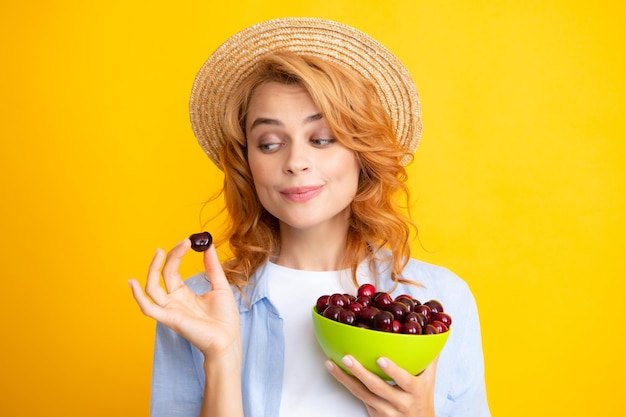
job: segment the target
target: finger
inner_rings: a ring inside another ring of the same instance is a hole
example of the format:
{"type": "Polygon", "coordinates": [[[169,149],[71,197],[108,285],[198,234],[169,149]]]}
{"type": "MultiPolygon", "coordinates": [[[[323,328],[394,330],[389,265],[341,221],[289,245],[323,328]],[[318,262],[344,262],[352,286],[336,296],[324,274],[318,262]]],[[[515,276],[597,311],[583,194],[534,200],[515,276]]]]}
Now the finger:
{"type": "Polygon", "coordinates": [[[348,374],[331,360],[327,360],[325,364],[326,367],[333,377],[343,385],[356,397],[364,401],[367,399],[365,398],[372,395],[363,385],[360,381],[353,376],[348,374]]]}
{"type": "MultiPolygon", "coordinates": [[[[333,377],[343,385],[357,398],[362,401],[368,410],[370,416],[379,415],[377,410],[389,408],[388,401],[375,394],[367,387],[355,376],[350,375],[330,360],[327,360],[325,364],[326,367],[333,377]]],[[[389,385],[387,383],[381,380],[385,385],[389,385]]]]}
{"type": "Polygon", "coordinates": [[[158,248],[149,266],[145,289],[147,293],[157,305],[163,306],[166,302],[167,295],[160,284],[160,271],[164,256],[164,251],[158,248]]]}
{"type": "Polygon", "coordinates": [[[147,316],[158,320],[162,319],[163,313],[162,309],[158,306],[152,303],[149,298],[145,296],[143,292],[139,283],[135,279],[131,279],[128,281],[134,298],[143,314],[147,316]]]}
{"type": "Polygon", "coordinates": [[[387,398],[395,388],[375,374],[369,371],[352,356],[351,355],[347,355],[342,358],[342,362],[359,381],[370,391],[380,397],[387,398]]]}
{"type": "MultiPolygon", "coordinates": [[[[382,357],[376,362],[387,375],[393,379],[397,386],[407,392],[411,392],[415,384],[415,376],[400,367],[388,358],[382,357]]],[[[416,376],[421,379],[423,384],[428,385],[434,384],[438,360],[438,356],[420,373],[416,376]]]]}
{"type": "Polygon", "coordinates": [[[162,271],[163,280],[168,293],[170,293],[175,290],[184,285],[184,282],[179,273],[179,269],[183,255],[191,248],[191,243],[189,239],[185,238],[168,252],[162,271]]]}
{"type": "Polygon", "coordinates": [[[220,289],[230,289],[230,285],[225,275],[217,254],[216,250],[214,245],[211,245],[208,250],[204,251],[204,264],[207,275],[209,278],[212,285],[213,290],[220,289]]]}

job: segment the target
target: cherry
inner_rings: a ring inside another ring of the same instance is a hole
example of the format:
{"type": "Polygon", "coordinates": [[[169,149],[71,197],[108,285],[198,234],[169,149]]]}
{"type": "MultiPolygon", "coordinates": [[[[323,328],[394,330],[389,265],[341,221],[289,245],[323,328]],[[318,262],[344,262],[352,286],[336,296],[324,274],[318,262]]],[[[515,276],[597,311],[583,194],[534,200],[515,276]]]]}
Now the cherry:
{"type": "Polygon", "coordinates": [[[330,296],[328,295],[321,295],[317,300],[316,304],[317,312],[320,314],[324,313],[323,312],[329,304],[329,300],[330,296]]]}
{"type": "Polygon", "coordinates": [[[433,313],[442,312],[444,311],[442,304],[437,300],[430,300],[424,303],[424,304],[429,306],[431,310],[433,313]]]}
{"type": "Polygon", "coordinates": [[[431,321],[438,321],[442,323],[447,327],[449,328],[452,323],[452,319],[451,316],[445,313],[441,312],[431,313],[431,321]]]}
{"type": "Polygon", "coordinates": [[[431,334],[438,334],[438,331],[436,327],[431,324],[427,324],[423,329],[423,330],[422,334],[426,335],[431,334]]]}
{"type": "Polygon", "coordinates": [[[369,297],[373,297],[376,291],[374,285],[370,284],[363,284],[358,288],[357,293],[357,297],[365,296],[369,297]]]}
{"type": "Polygon", "coordinates": [[[422,314],[414,312],[409,312],[405,317],[404,321],[405,323],[410,322],[414,322],[418,324],[422,327],[426,325],[427,321],[426,317],[422,314]]]}
{"type": "Polygon", "coordinates": [[[370,327],[373,327],[373,322],[375,315],[381,310],[373,306],[368,306],[363,309],[358,315],[359,321],[365,324],[370,327]]]}
{"type": "Polygon", "coordinates": [[[338,315],[337,321],[338,321],[345,324],[352,325],[356,322],[356,314],[352,311],[348,309],[341,309],[341,310],[338,315]]]}
{"type": "Polygon", "coordinates": [[[357,297],[356,301],[365,307],[369,306],[372,302],[372,297],[368,296],[361,296],[357,297]]]}
{"type": "Polygon", "coordinates": [[[413,300],[410,296],[401,295],[395,298],[395,302],[399,302],[404,304],[408,307],[409,311],[414,311],[415,305],[415,304],[413,300]]]}
{"type": "Polygon", "coordinates": [[[398,320],[394,319],[392,323],[392,329],[393,333],[400,333],[402,325],[402,323],[398,320]]]}
{"type": "Polygon", "coordinates": [[[353,301],[348,304],[347,308],[356,314],[360,313],[363,310],[364,306],[358,302],[357,301],[353,301]]]}
{"type": "Polygon", "coordinates": [[[424,315],[428,321],[430,320],[431,312],[431,308],[427,305],[425,304],[421,304],[423,305],[420,305],[415,308],[415,312],[419,313],[424,315]]]}
{"type": "Polygon", "coordinates": [[[347,297],[343,294],[335,293],[330,296],[329,301],[329,305],[334,305],[342,308],[347,307],[349,301],[347,297]]]}
{"type": "Polygon", "coordinates": [[[339,306],[333,305],[329,305],[323,312],[323,316],[332,320],[337,321],[340,313],[342,310],[339,306]]]}
{"type": "Polygon", "coordinates": [[[437,329],[437,333],[443,333],[447,331],[448,329],[446,325],[439,321],[432,321],[428,324],[432,326],[433,326],[437,329]]]}
{"type": "Polygon", "coordinates": [[[404,317],[410,312],[409,307],[405,304],[399,301],[394,301],[390,306],[386,308],[386,310],[391,312],[397,320],[402,321],[403,321],[404,317]]]}
{"type": "Polygon", "coordinates": [[[208,232],[203,232],[190,235],[189,238],[191,242],[191,247],[194,251],[198,252],[202,252],[207,250],[211,246],[212,242],[212,235],[208,232]]]}
{"type": "Polygon", "coordinates": [[[411,321],[405,321],[402,326],[401,329],[401,333],[406,334],[418,334],[416,335],[422,334],[422,327],[419,323],[411,321]]]}
{"type": "Polygon", "coordinates": [[[377,330],[388,332],[393,332],[393,324],[394,318],[392,313],[388,311],[380,310],[373,318],[373,327],[377,330]]]}
{"type": "Polygon", "coordinates": [[[373,305],[382,310],[384,310],[388,308],[393,302],[392,298],[388,293],[384,292],[379,292],[374,295],[373,300],[373,305]]]}

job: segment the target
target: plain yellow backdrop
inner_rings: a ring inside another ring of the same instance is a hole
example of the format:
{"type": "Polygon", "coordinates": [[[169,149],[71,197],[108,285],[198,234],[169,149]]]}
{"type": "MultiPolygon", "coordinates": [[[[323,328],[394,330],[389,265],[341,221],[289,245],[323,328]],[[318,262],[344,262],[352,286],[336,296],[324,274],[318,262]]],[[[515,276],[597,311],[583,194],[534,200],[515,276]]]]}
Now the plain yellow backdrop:
{"type": "MultiPolygon", "coordinates": [[[[129,277],[142,279],[155,248],[168,248],[199,227],[220,204],[210,205],[200,217],[201,204],[220,187],[221,177],[197,145],[189,125],[187,102],[193,77],[208,55],[230,34],[258,21],[281,16],[313,16],[338,20],[364,30],[394,51],[413,75],[421,97],[425,131],[414,162],[410,167],[413,209],[425,250],[415,241],[414,257],[446,266],[465,278],[475,293],[481,314],[489,401],[494,416],[615,415],[623,411],[621,377],[625,372],[623,327],[625,200],[625,8],[618,1],[453,1],[247,1],[60,1],[3,2],[0,6],[1,65],[0,70],[0,184],[1,270],[0,416],[147,416],[154,323],[140,314],[126,285],[129,277]]],[[[183,266],[184,275],[200,269],[200,258],[190,254],[183,266]]]]}

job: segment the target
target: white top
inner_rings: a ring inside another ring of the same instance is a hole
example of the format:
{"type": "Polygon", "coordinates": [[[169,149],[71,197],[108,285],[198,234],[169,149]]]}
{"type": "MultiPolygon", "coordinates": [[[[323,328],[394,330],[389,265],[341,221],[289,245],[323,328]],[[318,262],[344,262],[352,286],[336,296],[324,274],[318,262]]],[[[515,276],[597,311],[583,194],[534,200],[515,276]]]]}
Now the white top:
{"type": "Polygon", "coordinates": [[[326,370],[324,363],[327,358],[315,338],[311,315],[311,309],[318,297],[325,294],[342,293],[356,294],[356,288],[352,283],[349,270],[316,272],[296,270],[268,263],[269,291],[272,301],[278,310],[283,321],[285,344],[285,362],[280,411],[280,417],[317,417],[321,415],[330,415],[358,417],[368,415],[363,403],[351,394],[326,370]]]}

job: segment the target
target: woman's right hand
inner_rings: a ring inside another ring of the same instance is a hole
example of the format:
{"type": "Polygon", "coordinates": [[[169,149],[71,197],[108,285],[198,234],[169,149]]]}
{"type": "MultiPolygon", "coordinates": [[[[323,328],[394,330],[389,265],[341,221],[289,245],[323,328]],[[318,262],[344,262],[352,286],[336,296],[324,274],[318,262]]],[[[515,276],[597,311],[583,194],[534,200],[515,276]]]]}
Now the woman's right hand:
{"type": "Polygon", "coordinates": [[[213,245],[203,253],[206,272],[212,284],[211,290],[202,295],[196,295],[185,284],[178,271],[182,257],[191,247],[190,239],[185,239],[177,245],[166,255],[162,249],[157,250],[149,268],[144,294],[137,280],[133,279],[129,280],[133,295],[143,314],[156,320],[173,330],[198,348],[206,358],[216,359],[233,354],[241,356],[241,344],[238,308],[231,288],[226,278],[213,245]],[[162,274],[165,290],[159,283],[162,274]]]}

